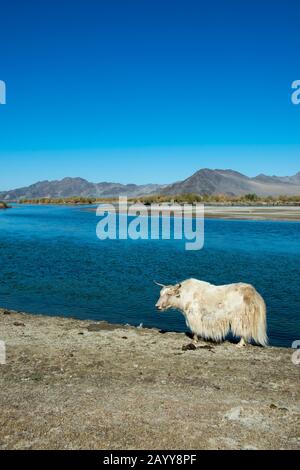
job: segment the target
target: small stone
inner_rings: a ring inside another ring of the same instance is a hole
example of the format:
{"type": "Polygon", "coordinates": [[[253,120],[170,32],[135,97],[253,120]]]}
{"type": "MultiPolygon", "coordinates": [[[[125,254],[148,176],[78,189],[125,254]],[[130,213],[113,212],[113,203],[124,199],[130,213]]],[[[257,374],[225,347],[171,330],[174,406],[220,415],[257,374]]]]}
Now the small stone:
{"type": "Polygon", "coordinates": [[[191,350],[195,350],[198,348],[194,345],[196,344],[190,343],[186,345],[184,345],[182,346],[182,350],[184,351],[191,350]]]}
{"type": "Polygon", "coordinates": [[[13,324],[16,326],[25,326],[25,324],[24,323],[19,321],[15,321],[13,324]]]}
{"type": "Polygon", "coordinates": [[[224,416],[225,416],[225,418],[231,421],[236,421],[240,419],[240,417],[242,409],[241,407],[234,407],[227,411],[224,416]]]}
{"type": "Polygon", "coordinates": [[[210,351],[213,351],[213,347],[210,345],[202,345],[197,347],[200,349],[206,349],[210,351]]]}

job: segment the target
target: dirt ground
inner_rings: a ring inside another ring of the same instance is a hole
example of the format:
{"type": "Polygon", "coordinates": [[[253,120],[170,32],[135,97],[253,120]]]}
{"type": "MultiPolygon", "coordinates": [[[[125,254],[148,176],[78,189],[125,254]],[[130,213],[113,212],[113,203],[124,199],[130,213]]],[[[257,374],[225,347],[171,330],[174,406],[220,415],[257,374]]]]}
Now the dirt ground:
{"type": "Polygon", "coordinates": [[[240,350],[232,343],[214,344],[200,341],[196,349],[183,349],[192,342],[185,334],[160,332],[153,330],[71,319],[23,314],[0,309],[0,339],[6,344],[6,364],[0,365],[0,449],[300,449],[300,367],[291,362],[292,349],[249,347],[240,350]]]}

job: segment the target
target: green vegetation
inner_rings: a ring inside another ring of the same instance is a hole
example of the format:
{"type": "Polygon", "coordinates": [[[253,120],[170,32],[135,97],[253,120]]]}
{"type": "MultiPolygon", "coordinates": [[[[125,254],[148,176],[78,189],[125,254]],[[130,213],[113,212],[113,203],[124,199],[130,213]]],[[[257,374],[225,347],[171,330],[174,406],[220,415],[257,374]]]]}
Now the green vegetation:
{"type": "Polygon", "coordinates": [[[23,204],[61,204],[63,205],[68,204],[72,205],[81,204],[94,204],[100,202],[104,202],[111,201],[111,199],[101,199],[86,197],[67,197],[65,198],[42,198],[28,199],[24,198],[19,200],[18,203],[23,204]]]}
{"type": "MultiPolygon", "coordinates": [[[[254,194],[247,194],[240,196],[236,196],[224,194],[216,194],[214,195],[186,193],[188,194],[170,195],[151,195],[142,197],[130,198],[128,202],[135,203],[139,202],[148,205],[154,203],[158,204],[165,203],[176,203],[180,204],[187,203],[191,204],[196,202],[208,204],[233,205],[275,205],[292,205],[296,206],[300,205],[300,195],[294,196],[288,196],[284,195],[278,196],[269,196],[261,197],[254,194]]],[[[48,198],[26,199],[22,199],[17,202],[24,204],[61,204],[72,205],[83,204],[85,205],[103,203],[114,203],[118,201],[118,198],[104,198],[82,197],[70,197],[66,198],[48,198]]],[[[0,205],[6,203],[0,203],[0,205]]]]}
{"type": "Polygon", "coordinates": [[[300,195],[294,196],[272,196],[260,197],[255,194],[248,194],[240,196],[233,196],[225,194],[208,195],[206,194],[201,195],[189,193],[188,194],[172,195],[153,195],[144,197],[129,199],[133,202],[140,202],[148,205],[154,203],[158,204],[165,203],[177,203],[181,204],[186,203],[197,203],[231,205],[300,205],[300,195]]]}

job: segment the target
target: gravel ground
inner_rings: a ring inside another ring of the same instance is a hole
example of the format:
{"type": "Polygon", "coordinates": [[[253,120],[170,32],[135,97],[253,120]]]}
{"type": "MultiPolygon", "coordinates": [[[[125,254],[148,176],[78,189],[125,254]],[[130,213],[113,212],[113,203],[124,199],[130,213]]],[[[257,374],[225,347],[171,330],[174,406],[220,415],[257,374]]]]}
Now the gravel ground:
{"type": "Polygon", "coordinates": [[[6,364],[0,365],[0,449],[300,449],[300,406],[299,367],[291,362],[292,349],[249,347],[240,350],[229,342],[218,344],[199,342],[196,349],[184,349],[192,342],[186,334],[163,333],[156,330],[63,318],[24,314],[0,309],[0,339],[6,343],[6,364]]]}

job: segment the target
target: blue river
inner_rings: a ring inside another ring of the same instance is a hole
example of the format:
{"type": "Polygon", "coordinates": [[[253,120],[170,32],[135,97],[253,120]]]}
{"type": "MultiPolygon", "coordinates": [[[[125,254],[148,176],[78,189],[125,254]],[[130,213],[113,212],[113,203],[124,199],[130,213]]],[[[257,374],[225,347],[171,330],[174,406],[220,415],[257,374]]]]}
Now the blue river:
{"type": "Polygon", "coordinates": [[[159,294],[159,288],[153,284],[153,279],[169,284],[193,277],[217,284],[244,282],[253,284],[266,301],[270,344],[289,347],[293,341],[300,338],[300,300],[299,291],[300,269],[300,222],[205,220],[205,245],[200,251],[186,251],[184,242],[180,240],[99,240],[96,235],[96,227],[99,220],[94,212],[80,207],[23,205],[15,205],[12,209],[0,211],[0,307],[9,308],[33,313],[71,317],[94,320],[106,320],[111,322],[156,327],[170,331],[187,331],[182,314],[177,311],[157,312],[154,306],[159,294]]]}

